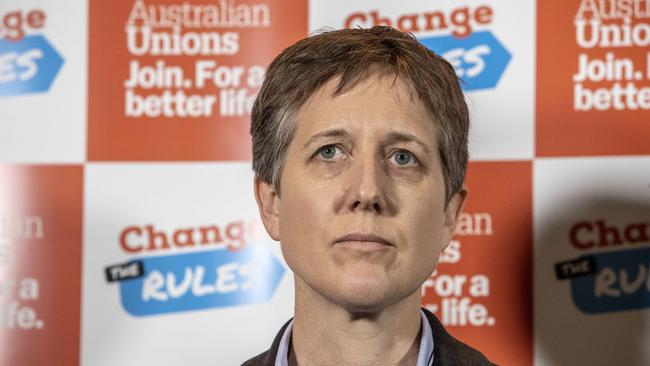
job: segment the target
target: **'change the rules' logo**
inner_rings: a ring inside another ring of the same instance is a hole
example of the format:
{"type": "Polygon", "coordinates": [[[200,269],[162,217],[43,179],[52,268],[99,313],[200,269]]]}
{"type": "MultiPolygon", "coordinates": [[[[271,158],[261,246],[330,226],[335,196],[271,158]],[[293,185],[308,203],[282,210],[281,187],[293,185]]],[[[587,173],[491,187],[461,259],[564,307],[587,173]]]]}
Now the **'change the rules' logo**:
{"type": "Polygon", "coordinates": [[[583,257],[573,261],[558,263],[555,268],[558,275],[571,275],[571,293],[573,301],[577,308],[586,313],[591,314],[646,308],[650,307],[650,248],[629,250],[601,253],[591,256],[583,257]]]}
{"type": "Polygon", "coordinates": [[[465,91],[488,89],[495,88],[511,58],[510,54],[493,35],[490,31],[478,31],[464,38],[457,38],[451,35],[434,37],[420,38],[420,42],[449,61],[463,82],[462,86],[465,91]]]}
{"type": "MultiPolygon", "coordinates": [[[[570,280],[571,297],[576,307],[584,313],[591,314],[646,308],[650,307],[650,247],[602,252],[581,256],[577,258],[556,263],[555,267],[556,277],[560,280],[570,280]]],[[[588,221],[576,223],[570,231],[570,239],[573,246],[577,249],[590,251],[624,245],[637,246],[649,243],[650,224],[643,222],[634,222],[621,227],[611,224],[604,220],[588,221]]]]}
{"type": "Polygon", "coordinates": [[[0,26],[0,96],[17,95],[27,94],[47,91],[58,73],[64,61],[43,34],[25,35],[25,29],[40,30],[45,26],[46,14],[40,10],[33,10],[29,12],[13,11],[0,16],[1,21],[0,26]]]}
{"type": "Polygon", "coordinates": [[[106,274],[108,282],[119,281],[121,302],[124,309],[130,314],[136,316],[146,316],[167,313],[260,303],[271,299],[285,271],[279,260],[263,245],[248,245],[241,250],[233,251],[224,248],[205,252],[196,252],[185,254],[139,258],[128,263],[106,267],[106,274]]]}
{"type": "Polygon", "coordinates": [[[463,81],[462,86],[465,91],[474,91],[495,88],[506,68],[512,56],[487,27],[492,23],[494,13],[493,8],[487,5],[461,6],[445,10],[433,10],[421,12],[410,12],[393,16],[374,10],[366,12],[353,12],[344,19],[344,27],[351,28],[356,26],[367,27],[382,25],[392,26],[402,31],[415,34],[421,43],[450,62],[457,74],[463,81]],[[473,28],[478,27],[483,27],[478,31],[473,28]]]}

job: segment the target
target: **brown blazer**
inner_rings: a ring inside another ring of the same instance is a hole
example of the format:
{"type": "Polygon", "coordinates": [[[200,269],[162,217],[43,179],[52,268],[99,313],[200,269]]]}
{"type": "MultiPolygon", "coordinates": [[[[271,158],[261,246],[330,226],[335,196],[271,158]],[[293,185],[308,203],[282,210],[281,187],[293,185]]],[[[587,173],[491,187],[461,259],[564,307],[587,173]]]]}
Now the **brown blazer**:
{"type": "MultiPolygon", "coordinates": [[[[430,312],[425,309],[422,309],[429,321],[431,327],[434,340],[434,366],[473,366],[494,365],[481,353],[451,336],[444,328],[438,319],[430,312]]],[[[287,321],[276,336],[270,349],[243,363],[242,366],[274,366],[277,353],[282,336],[289,323],[287,321]]]]}

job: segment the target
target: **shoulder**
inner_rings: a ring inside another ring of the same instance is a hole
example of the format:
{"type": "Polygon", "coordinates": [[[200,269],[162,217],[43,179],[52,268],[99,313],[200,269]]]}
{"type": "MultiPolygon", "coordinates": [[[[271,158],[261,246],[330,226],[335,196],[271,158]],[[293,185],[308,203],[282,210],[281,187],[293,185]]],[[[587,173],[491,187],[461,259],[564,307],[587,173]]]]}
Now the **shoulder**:
{"type": "Polygon", "coordinates": [[[423,311],[428,319],[431,327],[434,339],[434,365],[452,366],[453,365],[480,366],[487,365],[485,366],[495,365],[486,358],[482,353],[450,335],[439,320],[432,313],[425,309],[423,311]]]}
{"type": "Polygon", "coordinates": [[[268,365],[269,354],[269,350],[264,352],[246,361],[241,365],[243,366],[261,366],[268,365]]]}
{"type": "Polygon", "coordinates": [[[286,329],[291,322],[293,318],[292,318],[283,325],[277,334],[269,350],[266,351],[244,362],[241,366],[274,366],[277,353],[284,333],[286,329]]]}

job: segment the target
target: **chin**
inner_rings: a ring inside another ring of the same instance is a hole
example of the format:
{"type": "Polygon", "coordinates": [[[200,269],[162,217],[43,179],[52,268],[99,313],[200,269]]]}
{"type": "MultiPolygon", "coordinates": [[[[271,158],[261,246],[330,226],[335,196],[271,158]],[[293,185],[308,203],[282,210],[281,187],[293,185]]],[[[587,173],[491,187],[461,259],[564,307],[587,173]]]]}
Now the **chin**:
{"type": "Polygon", "coordinates": [[[395,302],[400,300],[398,294],[386,283],[381,283],[377,281],[361,281],[357,280],[344,283],[340,283],[335,290],[335,301],[351,313],[364,313],[380,311],[395,302]]]}

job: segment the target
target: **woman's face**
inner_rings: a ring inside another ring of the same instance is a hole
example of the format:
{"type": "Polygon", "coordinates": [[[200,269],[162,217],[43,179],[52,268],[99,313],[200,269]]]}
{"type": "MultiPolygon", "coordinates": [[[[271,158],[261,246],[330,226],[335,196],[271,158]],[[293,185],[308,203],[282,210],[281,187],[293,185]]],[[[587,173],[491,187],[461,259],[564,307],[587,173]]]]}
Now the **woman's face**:
{"type": "MultiPolygon", "coordinates": [[[[419,100],[401,80],[389,75],[376,73],[345,93],[331,97],[338,79],[333,79],[313,95],[298,111],[295,134],[289,146],[281,178],[281,197],[274,194],[260,195],[269,215],[263,215],[264,223],[272,237],[280,241],[286,262],[300,281],[320,295],[353,311],[379,309],[401,300],[414,293],[435,268],[440,253],[451,239],[464,195],[457,193],[445,207],[445,189],[436,136],[436,125],[419,100]]],[[[270,186],[260,182],[267,191],[272,191],[270,186]]]]}

